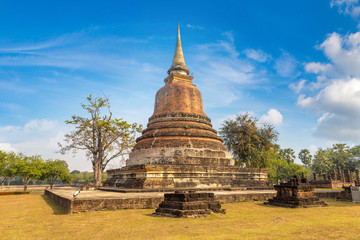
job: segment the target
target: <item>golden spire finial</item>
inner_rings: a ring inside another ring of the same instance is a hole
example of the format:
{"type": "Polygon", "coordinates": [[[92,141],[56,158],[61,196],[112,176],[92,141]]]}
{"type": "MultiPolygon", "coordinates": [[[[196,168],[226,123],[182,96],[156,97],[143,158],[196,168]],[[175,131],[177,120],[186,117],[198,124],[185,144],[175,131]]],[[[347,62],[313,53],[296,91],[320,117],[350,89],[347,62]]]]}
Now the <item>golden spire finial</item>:
{"type": "Polygon", "coordinates": [[[178,30],[177,37],[176,46],[173,59],[172,64],[169,70],[168,69],[168,74],[170,74],[172,72],[176,72],[180,74],[182,74],[189,75],[189,71],[186,67],[181,44],[180,32],[180,28],[178,23],[178,30]]]}

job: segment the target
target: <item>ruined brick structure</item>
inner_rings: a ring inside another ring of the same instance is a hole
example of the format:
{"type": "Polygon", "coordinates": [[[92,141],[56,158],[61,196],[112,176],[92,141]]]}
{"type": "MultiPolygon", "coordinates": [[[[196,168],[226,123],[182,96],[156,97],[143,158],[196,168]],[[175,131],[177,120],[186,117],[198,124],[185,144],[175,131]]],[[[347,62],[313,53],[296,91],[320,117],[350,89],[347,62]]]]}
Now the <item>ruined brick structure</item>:
{"type": "Polygon", "coordinates": [[[316,188],[342,188],[343,186],[348,187],[356,184],[356,180],[354,184],[352,173],[350,170],[347,170],[345,175],[343,170],[339,166],[338,169],[338,174],[337,176],[336,169],[333,169],[332,172],[331,176],[326,174],[323,175],[323,179],[318,179],[317,174],[313,172],[313,180],[310,181],[310,184],[316,188]]]}
{"type": "Polygon", "coordinates": [[[344,190],[340,192],[339,196],[335,199],[338,201],[347,201],[351,202],[352,200],[352,196],[350,186],[343,186],[343,188],[344,190]]]}
{"type": "Polygon", "coordinates": [[[178,217],[186,217],[184,218],[193,217],[205,217],[209,214],[214,213],[220,213],[225,214],[225,209],[221,209],[221,205],[220,202],[215,200],[214,193],[204,193],[206,192],[199,193],[190,191],[188,192],[177,191],[174,193],[169,193],[164,195],[164,200],[159,206],[156,210],[154,214],[159,216],[178,217]]]}
{"type": "Polygon", "coordinates": [[[179,29],[173,63],[168,71],[168,76],[164,79],[165,85],[156,93],[154,111],[148,122],[147,127],[136,141],[137,143],[130,154],[125,167],[120,169],[108,170],[108,178],[104,185],[111,187],[143,189],[165,188],[164,189],[184,188],[249,187],[263,187],[269,185],[267,178],[268,171],[264,169],[247,169],[234,166],[234,161],[222,142],[223,141],[212,127],[210,118],[204,113],[201,94],[193,82],[193,76],[189,76],[189,71],[185,64],[181,44],[179,29]]]}
{"type": "Polygon", "coordinates": [[[294,176],[289,182],[285,183],[280,183],[280,185],[275,185],[274,187],[277,192],[277,196],[270,200],[266,204],[277,206],[293,208],[300,207],[322,207],[328,205],[324,202],[319,200],[319,198],[314,195],[314,187],[310,185],[306,178],[299,178],[298,176],[294,176]]]}

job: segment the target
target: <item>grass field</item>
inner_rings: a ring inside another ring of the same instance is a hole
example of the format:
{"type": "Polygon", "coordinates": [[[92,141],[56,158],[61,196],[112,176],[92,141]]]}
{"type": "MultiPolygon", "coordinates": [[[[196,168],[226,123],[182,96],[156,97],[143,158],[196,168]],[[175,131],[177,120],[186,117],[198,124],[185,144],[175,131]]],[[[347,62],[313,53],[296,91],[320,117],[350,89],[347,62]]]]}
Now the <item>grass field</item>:
{"type": "Polygon", "coordinates": [[[64,214],[62,210],[46,197],[38,194],[28,195],[0,196],[0,239],[131,239],[360,239],[360,204],[327,201],[330,206],[326,208],[287,209],[283,208],[266,206],[258,202],[236,203],[222,205],[227,211],[227,215],[212,215],[206,218],[188,219],[176,219],[152,216],[154,209],[125,210],[93,212],[89,212],[70,215],[64,214]]]}

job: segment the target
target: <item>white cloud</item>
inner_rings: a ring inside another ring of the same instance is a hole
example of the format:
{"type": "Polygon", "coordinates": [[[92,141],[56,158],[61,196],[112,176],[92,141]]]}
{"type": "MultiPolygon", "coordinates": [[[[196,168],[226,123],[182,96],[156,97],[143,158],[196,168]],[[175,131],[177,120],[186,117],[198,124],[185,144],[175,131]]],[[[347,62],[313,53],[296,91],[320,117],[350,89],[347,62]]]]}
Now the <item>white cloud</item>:
{"type": "Polygon", "coordinates": [[[253,49],[246,49],[243,51],[245,55],[249,58],[259,62],[266,62],[271,56],[260,49],[257,50],[253,49]]]}
{"type": "Polygon", "coordinates": [[[0,150],[7,152],[18,152],[16,151],[18,150],[9,143],[0,143],[0,150]]]}
{"type": "Polygon", "coordinates": [[[69,165],[70,169],[91,170],[91,164],[87,162],[85,154],[83,153],[76,154],[75,158],[70,154],[62,155],[56,152],[59,150],[58,143],[63,141],[65,133],[70,132],[70,128],[59,125],[57,121],[55,121],[44,119],[35,119],[29,121],[22,126],[0,126],[0,150],[20,152],[29,155],[40,155],[45,159],[51,158],[54,159],[61,159],[66,160],[69,165]]]}
{"type": "Polygon", "coordinates": [[[52,121],[44,119],[34,119],[36,120],[32,120],[26,123],[24,127],[24,133],[30,133],[33,131],[47,131],[52,129],[57,123],[57,121],[52,121]]]}
{"type": "Polygon", "coordinates": [[[137,60],[133,57],[123,57],[122,50],[127,48],[130,44],[134,45],[147,43],[147,40],[141,39],[136,39],[127,37],[109,36],[105,37],[101,36],[95,37],[96,33],[96,27],[95,29],[85,30],[75,33],[66,34],[50,40],[38,43],[27,44],[18,46],[9,46],[1,48],[0,52],[11,53],[0,56],[0,66],[11,66],[52,67],[64,69],[81,70],[93,73],[98,73],[113,77],[118,77],[123,75],[128,72],[133,72],[140,71],[149,74],[159,71],[158,67],[154,66],[150,63],[142,60],[137,60]]]}
{"type": "Polygon", "coordinates": [[[309,150],[312,155],[313,155],[318,151],[318,147],[314,145],[310,145],[309,150]]]}
{"type": "Polygon", "coordinates": [[[299,81],[300,82],[290,84],[289,87],[291,89],[296,93],[299,93],[304,87],[306,82],[307,81],[303,79],[299,81]]]}
{"type": "Polygon", "coordinates": [[[310,73],[314,73],[316,74],[323,73],[327,71],[333,67],[329,64],[324,64],[317,62],[310,62],[305,65],[305,70],[310,73]]]}
{"type": "MultiPolygon", "coordinates": [[[[92,171],[92,164],[87,158],[84,151],[78,151],[75,155],[71,152],[64,155],[58,153],[59,149],[58,143],[67,144],[63,141],[66,133],[70,133],[70,131],[74,129],[65,125],[61,125],[56,121],[44,119],[35,119],[29,121],[22,126],[8,126],[0,127],[0,150],[9,151],[13,151],[23,153],[26,155],[41,155],[43,159],[60,159],[64,160],[68,163],[70,170],[76,169],[82,171],[92,171]]],[[[119,159],[115,159],[114,164],[116,165],[119,161],[119,159]]]]}
{"type": "Polygon", "coordinates": [[[305,95],[300,95],[298,99],[298,104],[302,107],[307,108],[317,113],[327,112],[331,113],[340,114],[344,114],[348,116],[360,116],[360,79],[356,78],[351,79],[340,79],[334,80],[327,86],[320,91],[316,96],[312,97],[305,97],[305,95]]]}
{"type": "Polygon", "coordinates": [[[261,116],[259,120],[260,123],[267,123],[271,124],[275,126],[277,126],[281,124],[283,120],[283,116],[282,115],[278,110],[274,109],[270,109],[267,113],[261,116]]]}
{"type": "Polygon", "coordinates": [[[198,25],[194,25],[188,24],[185,26],[192,29],[200,29],[201,30],[205,28],[203,27],[198,25]]]}
{"type": "Polygon", "coordinates": [[[330,63],[311,62],[305,65],[305,70],[316,75],[316,81],[309,84],[315,92],[312,94],[301,94],[298,98],[298,105],[315,113],[320,115],[315,132],[316,136],[326,138],[330,140],[341,141],[360,142],[360,136],[360,102],[360,31],[352,34],[341,35],[337,33],[333,33],[327,36],[326,40],[318,48],[323,51],[330,63]]]}
{"type": "Polygon", "coordinates": [[[275,60],[275,64],[274,67],[278,74],[283,77],[294,77],[297,75],[296,70],[298,63],[294,57],[288,53],[287,52],[283,52],[281,56],[275,60]]]}
{"type": "Polygon", "coordinates": [[[353,16],[351,17],[356,18],[360,16],[360,11],[359,0],[333,0],[330,2],[330,6],[333,7],[335,6],[338,7],[339,12],[343,14],[353,16]]]}
{"type": "MultiPolygon", "coordinates": [[[[324,53],[327,57],[332,63],[332,65],[326,64],[324,68],[325,74],[329,75],[332,74],[326,71],[334,67],[336,72],[337,76],[346,75],[344,76],[355,75],[360,76],[360,32],[358,32],[353,34],[349,34],[342,36],[337,33],[330,34],[327,38],[319,47],[324,53]]],[[[314,64],[313,62],[309,64],[314,64]]]]}

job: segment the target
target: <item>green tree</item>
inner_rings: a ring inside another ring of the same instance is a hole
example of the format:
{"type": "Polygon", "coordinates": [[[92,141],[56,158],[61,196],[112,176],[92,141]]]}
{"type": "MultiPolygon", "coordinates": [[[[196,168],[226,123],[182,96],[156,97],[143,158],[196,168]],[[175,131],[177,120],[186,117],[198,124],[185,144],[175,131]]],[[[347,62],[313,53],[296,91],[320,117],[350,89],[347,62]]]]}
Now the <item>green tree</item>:
{"type": "Polygon", "coordinates": [[[360,145],[357,145],[350,149],[351,155],[350,160],[348,164],[348,168],[353,171],[360,168],[360,145]]]}
{"type": "Polygon", "coordinates": [[[74,175],[75,174],[79,174],[81,172],[78,170],[73,170],[73,172],[72,170],[70,174],[74,175]]]}
{"type": "Polygon", "coordinates": [[[301,176],[303,172],[305,176],[309,176],[310,173],[311,172],[299,164],[295,163],[292,159],[296,158],[295,157],[294,152],[292,149],[280,149],[278,145],[277,147],[277,157],[273,160],[271,165],[269,168],[269,177],[270,181],[276,183],[283,179],[285,180],[289,180],[291,178],[295,175],[301,176]]]}
{"type": "Polygon", "coordinates": [[[312,155],[311,155],[309,150],[307,149],[303,149],[299,152],[298,156],[302,163],[307,167],[309,167],[311,165],[312,159],[312,155]]]}
{"type": "Polygon", "coordinates": [[[44,162],[41,158],[40,156],[31,156],[29,157],[22,154],[18,154],[16,157],[15,162],[16,175],[22,177],[22,178],[24,185],[24,191],[28,190],[27,189],[27,186],[30,180],[34,180],[39,179],[42,175],[43,170],[44,166],[44,162]]]}
{"type": "Polygon", "coordinates": [[[0,150],[0,185],[1,185],[10,177],[12,176],[9,176],[9,169],[11,165],[11,159],[9,158],[9,154],[8,154],[5,152],[0,150]]]}
{"type": "Polygon", "coordinates": [[[295,155],[295,151],[294,150],[290,148],[285,148],[287,149],[280,149],[278,154],[289,163],[294,163],[295,159],[296,159],[295,155]]]}
{"type": "Polygon", "coordinates": [[[330,157],[330,151],[329,149],[325,149],[319,148],[315,154],[313,160],[313,162],[311,166],[312,171],[320,175],[327,174],[331,173],[330,172],[335,166],[331,160],[330,157]]]}
{"type": "Polygon", "coordinates": [[[130,124],[120,118],[113,118],[110,108],[110,104],[108,98],[94,98],[90,95],[87,99],[88,103],[81,105],[83,109],[87,111],[90,117],[83,117],[75,115],[70,120],[65,123],[74,125],[76,129],[69,134],[65,134],[65,145],[59,143],[60,148],[60,153],[64,154],[69,151],[85,150],[87,157],[91,160],[94,173],[94,182],[96,186],[100,186],[102,183],[102,173],[105,169],[107,165],[111,160],[129,152],[135,143],[135,137],[137,132],[141,132],[141,126],[136,123],[130,124]],[[108,114],[102,114],[104,110],[108,114]]]}
{"type": "Polygon", "coordinates": [[[331,162],[332,162],[333,166],[340,167],[343,169],[347,169],[352,170],[350,169],[349,168],[349,163],[351,159],[351,154],[349,146],[348,146],[345,144],[340,144],[338,143],[333,145],[332,149],[329,149],[328,151],[328,155],[331,162]]]}
{"type": "Polygon", "coordinates": [[[233,120],[225,120],[220,129],[220,135],[224,140],[224,144],[232,154],[235,160],[236,165],[249,167],[264,168],[271,166],[271,161],[274,157],[275,151],[274,149],[278,134],[272,125],[268,124],[260,125],[257,119],[247,113],[243,115],[239,115],[233,120]]]}
{"type": "Polygon", "coordinates": [[[66,162],[62,160],[49,160],[45,161],[44,166],[41,177],[40,179],[44,181],[45,180],[47,180],[50,186],[50,189],[52,189],[55,181],[59,179],[63,182],[66,183],[71,183],[72,179],[72,177],[68,169],[68,166],[66,162]]]}

